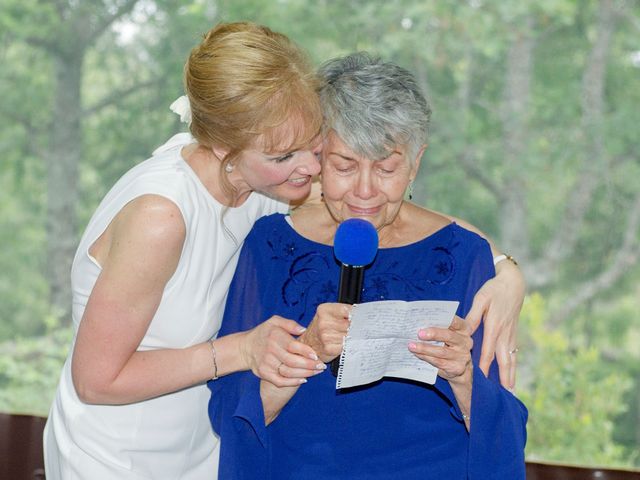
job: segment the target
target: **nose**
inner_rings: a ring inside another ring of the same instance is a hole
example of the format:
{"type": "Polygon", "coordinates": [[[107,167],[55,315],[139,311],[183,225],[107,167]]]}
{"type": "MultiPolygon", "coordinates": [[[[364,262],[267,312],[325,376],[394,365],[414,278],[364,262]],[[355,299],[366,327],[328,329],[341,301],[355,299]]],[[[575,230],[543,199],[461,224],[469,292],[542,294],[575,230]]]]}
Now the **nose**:
{"type": "Polygon", "coordinates": [[[376,189],[374,183],[374,179],[369,168],[363,168],[358,172],[357,177],[354,188],[354,193],[357,197],[365,200],[374,197],[376,194],[376,189]]]}
{"type": "Polygon", "coordinates": [[[314,152],[310,150],[306,150],[299,155],[300,161],[296,168],[297,171],[304,174],[313,176],[319,174],[321,168],[320,163],[317,157],[314,152]]]}

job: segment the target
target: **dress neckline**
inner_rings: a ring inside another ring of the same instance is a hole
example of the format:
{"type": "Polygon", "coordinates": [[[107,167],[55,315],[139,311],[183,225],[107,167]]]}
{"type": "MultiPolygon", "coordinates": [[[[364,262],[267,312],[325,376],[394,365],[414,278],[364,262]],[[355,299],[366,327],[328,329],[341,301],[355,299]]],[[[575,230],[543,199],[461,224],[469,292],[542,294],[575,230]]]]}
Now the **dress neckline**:
{"type": "MultiPolygon", "coordinates": [[[[460,228],[455,222],[451,222],[432,233],[414,242],[405,245],[394,247],[380,247],[377,251],[387,251],[392,252],[395,250],[422,246],[425,243],[436,240],[450,231],[449,235],[452,235],[455,229],[460,228]]],[[[306,237],[297,231],[294,226],[290,214],[281,214],[281,220],[285,223],[287,228],[290,229],[294,236],[310,244],[324,248],[333,249],[333,245],[330,245],[315,241],[306,237]]]]}

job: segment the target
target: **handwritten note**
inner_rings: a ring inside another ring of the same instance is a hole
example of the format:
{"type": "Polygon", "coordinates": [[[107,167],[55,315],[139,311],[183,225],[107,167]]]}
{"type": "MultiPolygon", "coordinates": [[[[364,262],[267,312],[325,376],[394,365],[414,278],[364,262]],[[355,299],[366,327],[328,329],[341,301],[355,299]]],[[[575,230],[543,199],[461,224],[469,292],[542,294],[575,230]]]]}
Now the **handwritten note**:
{"type": "Polygon", "coordinates": [[[350,327],[344,342],[337,379],[336,388],[346,388],[373,382],[386,376],[410,379],[431,384],[436,382],[437,368],[418,358],[408,350],[408,342],[413,341],[420,341],[417,336],[419,329],[430,327],[449,327],[458,306],[458,302],[448,301],[380,301],[355,305],[352,311],[350,327]]]}

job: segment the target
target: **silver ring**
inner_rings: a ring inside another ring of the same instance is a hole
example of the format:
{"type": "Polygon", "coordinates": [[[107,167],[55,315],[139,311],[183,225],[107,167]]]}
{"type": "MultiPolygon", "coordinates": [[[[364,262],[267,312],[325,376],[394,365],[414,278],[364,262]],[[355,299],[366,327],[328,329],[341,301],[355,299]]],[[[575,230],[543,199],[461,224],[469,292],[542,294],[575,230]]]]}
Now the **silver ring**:
{"type": "Polygon", "coordinates": [[[512,355],[518,352],[519,350],[516,346],[515,348],[509,351],[509,355],[512,355]]]}

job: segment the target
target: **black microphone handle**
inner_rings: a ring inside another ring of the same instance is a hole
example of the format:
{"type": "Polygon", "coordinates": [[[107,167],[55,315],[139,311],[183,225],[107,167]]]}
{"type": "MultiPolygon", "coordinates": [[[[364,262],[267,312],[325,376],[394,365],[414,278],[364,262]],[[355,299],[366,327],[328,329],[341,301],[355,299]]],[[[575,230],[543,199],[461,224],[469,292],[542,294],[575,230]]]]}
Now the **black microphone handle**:
{"type": "MultiPolygon", "coordinates": [[[[356,267],[343,264],[341,264],[340,277],[338,292],[338,302],[352,305],[361,302],[361,294],[363,285],[364,267],[356,267]]],[[[339,364],[340,356],[331,361],[330,365],[332,374],[336,377],[339,369],[339,364]]]]}

